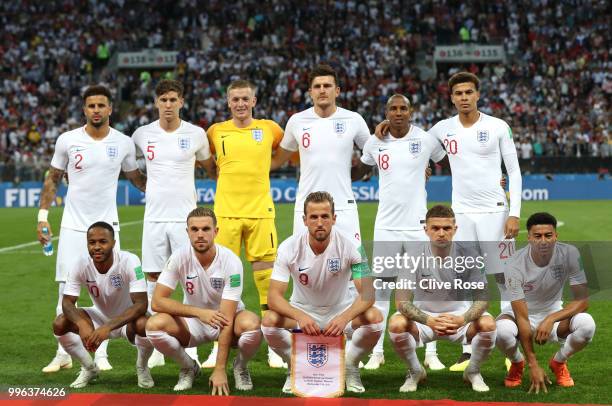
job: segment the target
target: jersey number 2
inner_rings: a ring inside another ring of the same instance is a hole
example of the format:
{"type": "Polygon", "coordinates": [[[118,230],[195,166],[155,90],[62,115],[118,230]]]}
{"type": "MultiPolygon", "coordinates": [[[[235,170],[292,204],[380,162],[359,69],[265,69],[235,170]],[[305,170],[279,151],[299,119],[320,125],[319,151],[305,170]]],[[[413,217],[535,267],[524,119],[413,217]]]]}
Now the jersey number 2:
{"type": "Polygon", "coordinates": [[[81,163],[83,159],[83,155],[78,153],[75,156],[75,169],[79,170],[83,170],[82,169],[81,163]]]}

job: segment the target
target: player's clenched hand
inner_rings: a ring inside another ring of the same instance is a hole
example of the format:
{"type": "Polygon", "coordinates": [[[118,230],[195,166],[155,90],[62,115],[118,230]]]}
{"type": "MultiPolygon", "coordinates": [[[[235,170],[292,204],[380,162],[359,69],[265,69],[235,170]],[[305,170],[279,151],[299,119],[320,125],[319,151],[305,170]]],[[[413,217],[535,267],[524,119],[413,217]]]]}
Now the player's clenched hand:
{"type": "Polygon", "coordinates": [[[323,329],[323,335],[328,336],[338,336],[342,334],[346,326],[350,320],[346,320],[345,318],[340,315],[338,315],[330,321],[328,325],[323,329]]]}
{"type": "Polygon", "coordinates": [[[519,221],[518,217],[512,216],[510,216],[506,221],[504,228],[504,234],[506,239],[509,239],[514,238],[518,235],[519,227],[519,221]]]}
{"type": "Polygon", "coordinates": [[[228,396],[230,392],[227,377],[225,370],[215,368],[212,373],[209,379],[209,384],[212,388],[212,395],[228,396]]]}
{"type": "Polygon", "coordinates": [[[52,236],[53,236],[50,224],[47,222],[38,222],[37,227],[37,229],[38,241],[43,245],[49,241],[50,241],[52,236]],[[42,230],[45,226],[49,232],[47,234],[43,234],[42,230]]]}
{"type": "Polygon", "coordinates": [[[547,394],[547,389],[546,385],[548,382],[549,386],[552,383],[544,371],[540,366],[536,364],[536,365],[530,367],[531,386],[528,393],[536,392],[534,393],[538,394],[541,388],[547,394]]]}
{"type": "Polygon", "coordinates": [[[305,313],[303,316],[296,320],[298,324],[300,329],[305,333],[309,335],[319,335],[321,332],[320,328],[314,319],[305,313]]]}
{"type": "Polygon", "coordinates": [[[389,128],[389,120],[384,120],[376,126],[375,131],[375,136],[380,139],[382,139],[384,135],[388,134],[389,128]]]}
{"type": "Polygon", "coordinates": [[[538,325],[534,339],[536,343],[541,345],[545,344],[548,340],[551,332],[555,322],[547,317],[538,325]]]}
{"type": "Polygon", "coordinates": [[[222,312],[208,309],[199,309],[198,317],[200,321],[213,327],[217,327],[221,329],[229,324],[229,320],[226,317],[222,312]]]}
{"type": "Polygon", "coordinates": [[[107,339],[110,335],[111,329],[107,326],[103,325],[92,332],[89,336],[85,345],[88,350],[92,352],[96,350],[103,341],[107,339]]]}

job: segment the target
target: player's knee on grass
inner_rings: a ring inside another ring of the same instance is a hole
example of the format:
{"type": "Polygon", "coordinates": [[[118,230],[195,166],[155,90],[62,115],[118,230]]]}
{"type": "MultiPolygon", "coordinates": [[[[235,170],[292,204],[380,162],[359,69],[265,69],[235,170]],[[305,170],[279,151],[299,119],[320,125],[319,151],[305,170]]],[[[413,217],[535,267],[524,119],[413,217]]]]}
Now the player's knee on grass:
{"type": "Polygon", "coordinates": [[[244,310],[236,316],[234,324],[234,329],[235,335],[240,335],[245,332],[250,331],[256,330],[260,330],[261,326],[259,317],[255,314],[249,311],[244,310]]]}
{"type": "Polygon", "coordinates": [[[281,326],[282,318],[277,312],[271,310],[267,310],[265,314],[261,324],[264,327],[279,327],[281,326]]]}
{"type": "Polygon", "coordinates": [[[588,344],[592,339],[594,335],[596,327],[594,320],[590,314],[586,313],[580,313],[571,318],[570,325],[570,329],[573,334],[582,341],[588,344]]]}
{"type": "Polygon", "coordinates": [[[485,316],[481,316],[476,322],[476,328],[478,332],[491,332],[496,330],[496,324],[495,320],[490,316],[486,315],[485,316]]]}
{"type": "Polygon", "coordinates": [[[388,329],[390,333],[399,334],[403,333],[408,331],[411,323],[407,318],[398,314],[394,314],[390,319],[388,323],[388,329]]]}

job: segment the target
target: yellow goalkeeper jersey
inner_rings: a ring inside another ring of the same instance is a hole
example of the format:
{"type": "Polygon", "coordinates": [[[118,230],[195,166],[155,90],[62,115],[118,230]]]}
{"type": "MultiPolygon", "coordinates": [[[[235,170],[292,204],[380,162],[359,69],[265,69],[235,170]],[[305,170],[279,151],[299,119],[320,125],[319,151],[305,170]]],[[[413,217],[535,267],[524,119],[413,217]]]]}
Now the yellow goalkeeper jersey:
{"type": "Polygon", "coordinates": [[[209,138],[211,150],[216,156],[218,171],[218,176],[214,207],[216,215],[222,217],[261,218],[275,218],[275,211],[270,191],[270,168],[272,151],[276,149],[282,138],[283,134],[281,127],[272,120],[254,119],[248,127],[238,129],[231,120],[212,125],[207,132],[209,138]]]}

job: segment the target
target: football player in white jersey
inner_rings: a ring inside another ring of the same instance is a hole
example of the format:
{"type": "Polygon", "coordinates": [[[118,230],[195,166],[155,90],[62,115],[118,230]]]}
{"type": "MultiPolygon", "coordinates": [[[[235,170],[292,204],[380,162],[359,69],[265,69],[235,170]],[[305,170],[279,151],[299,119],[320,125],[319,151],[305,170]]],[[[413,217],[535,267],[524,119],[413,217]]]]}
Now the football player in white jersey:
{"type": "MultiPolygon", "coordinates": [[[[419,246],[415,242],[428,240],[423,228],[427,210],[425,185],[426,181],[425,172],[429,165],[430,159],[436,162],[442,161],[446,154],[440,143],[421,129],[410,124],[411,112],[410,102],[404,95],[394,94],[388,100],[386,106],[386,117],[389,122],[389,133],[381,139],[370,137],[364,147],[358,177],[370,171],[376,164],[379,174],[379,203],[374,230],[374,258],[393,257],[397,254],[414,255],[413,249],[419,246]],[[410,198],[406,198],[407,191],[410,198]]],[[[383,351],[384,335],[382,335],[364,368],[369,369],[378,369],[384,362],[384,355],[383,351]]],[[[381,310],[386,323],[389,311],[392,289],[381,289],[376,291],[376,306],[381,310]]],[[[436,351],[436,342],[427,343],[425,366],[434,370],[443,369],[444,365],[439,361],[436,351]]],[[[390,275],[374,275],[381,278],[394,278],[398,275],[393,271],[390,275]]]]}
{"type": "MultiPolygon", "coordinates": [[[[184,104],[182,83],[174,80],[160,80],[155,89],[156,96],[155,102],[159,115],[159,120],[138,128],[133,135],[133,141],[144,157],[147,173],[147,185],[142,244],[142,257],[143,271],[147,276],[148,294],[150,303],[157,279],[171,253],[189,243],[185,231],[185,219],[190,211],[196,207],[195,172],[195,164],[203,166],[211,177],[215,176],[215,165],[211,155],[208,140],[203,129],[181,119],[180,110],[184,104]]],[[[151,368],[163,364],[163,358],[156,351],[148,364],[151,368]]],[[[197,359],[197,349],[190,350],[190,355],[197,359]]]]}
{"type": "Polygon", "coordinates": [[[244,309],[241,297],[243,286],[243,269],[241,260],[229,249],[214,243],[218,231],[216,217],[211,209],[199,207],[189,213],[186,223],[190,243],[171,254],[160,276],[154,293],[152,307],[157,313],[148,320],[146,327],[147,336],[157,350],[176,361],[181,367],[178,383],[174,387],[175,392],[191,388],[194,380],[201,370],[198,363],[187,355],[185,348],[194,347],[207,342],[218,341],[217,361],[209,380],[212,387],[212,394],[229,395],[229,389],[226,371],[226,366],[231,346],[238,346],[238,353],[233,363],[233,370],[236,390],[251,390],[253,386],[247,364],[257,351],[261,340],[260,320],[257,315],[244,309]],[[184,290],[183,304],[170,297],[178,282],[184,290]]]}
{"type": "MultiPolygon", "coordinates": [[[[439,122],[428,131],[445,146],[452,173],[452,207],[455,213],[458,228],[454,240],[463,241],[478,241],[482,251],[488,253],[486,267],[487,273],[496,275],[500,291],[504,289],[503,278],[504,263],[514,252],[513,238],[518,234],[521,203],[522,183],[520,169],[511,129],[505,121],[480,112],[477,105],[480,97],[480,80],[474,75],[467,72],[459,72],[449,79],[448,86],[451,93],[451,100],[457,111],[457,115],[439,122]],[[509,181],[509,206],[504,191],[500,184],[502,160],[505,165],[509,181]]],[[[464,370],[468,363],[469,353],[464,353],[457,363],[449,369],[457,371],[464,370]]],[[[376,130],[377,137],[386,132],[387,123],[376,130]]]]}
{"type": "Polygon", "coordinates": [[[291,116],[286,126],[282,141],[272,160],[271,170],[278,169],[295,151],[299,151],[300,163],[300,176],[294,211],[293,233],[304,230],[303,213],[302,208],[306,196],[314,191],[323,190],[329,192],[334,197],[337,218],[336,229],[353,239],[357,244],[361,245],[361,239],[357,207],[351,185],[351,165],[354,144],[361,150],[370,136],[366,122],[358,113],[347,110],[336,105],[336,99],[340,93],[337,75],[334,69],[327,65],[318,65],[309,73],[309,93],[314,106],[291,116]]]}
{"type": "Polygon", "coordinates": [[[538,364],[533,343],[542,345],[548,342],[557,342],[562,345],[549,362],[549,367],[556,376],[557,384],[563,387],[570,387],[575,385],[567,367],[567,359],[585,347],[593,338],[595,330],[595,321],[586,311],[588,307],[588,292],[587,281],[579,251],[572,245],[557,242],[556,219],[548,213],[535,213],[528,218],[527,225],[529,245],[517,251],[509,262],[505,275],[507,300],[511,300],[511,307],[502,308],[502,313],[497,320],[497,347],[513,362],[504,382],[506,387],[520,386],[526,358],[529,367],[531,384],[529,392],[547,391],[546,383],[551,383],[544,371],[538,364]],[[563,306],[562,298],[564,286],[568,283],[574,299],[563,306]],[[519,350],[519,341],[525,352],[525,358],[519,350]]]}
{"type": "Polygon", "coordinates": [[[390,338],[395,350],[408,367],[406,379],[399,392],[415,392],[419,383],[426,378],[425,369],[420,365],[415,351],[418,344],[443,339],[464,344],[471,343],[473,353],[463,375],[465,381],[471,383],[472,389],[479,392],[485,392],[489,390],[480,373],[481,363],[486,360],[495,345],[496,328],[495,321],[491,315],[485,312],[488,306],[488,297],[486,285],[486,278],[482,269],[484,258],[477,256],[478,250],[469,248],[453,242],[453,236],[457,230],[453,209],[438,204],[427,211],[425,230],[431,242],[424,244],[422,264],[400,273],[400,281],[405,281],[407,289],[396,290],[397,307],[399,311],[389,321],[390,338]]]}
{"type": "Polygon", "coordinates": [[[96,222],[89,227],[86,238],[89,255],[78,258],[73,269],[69,271],[62,301],[63,312],[53,321],[53,331],[65,351],[80,361],[81,371],[78,377],[69,387],[82,388],[98,376],[99,369],[87,351],[93,351],[110,338],[125,338],[137,347],[137,358],[136,367],[139,387],[146,388],[154,387],[154,383],[147,366],[147,361],[153,350],[145,332],[147,302],[145,278],[138,257],[133,254],[115,248],[114,229],[110,224],[103,222],[96,222]],[[76,302],[84,285],[93,303],[92,307],[76,308],[76,302]]]}
{"type": "MultiPolygon", "coordinates": [[[[87,121],[86,125],[62,134],[57,138],[54,154],[41,193],[37,227],[38,239],[43,245],[52,239],[52,228],[48,221],[48,211],[54,199],[62,177],[66,173],[69,181],[62,219],[57,254],[55,279],[59,286],[59,296],[55,315],[62,313],[62,299],[67,275],[79,258],[87,254],[86,230],[92,223],[102,220],[114,226],[118,250],[119,248],[119,225],[116,200],[118,177],[121,170],[137,188],[144,191],[146,179],[137,168],[134,146],[129,137],[110,127],[109,120],[112,110],[112,99],[110,91],[105,86],[95,85],[86,89],[83,95],[83,111],[87,121]],[[49,232],[43,233],[45,227],[49,232]]],[[[55,372],[63,368],[71,368],[72,364],[71,358],[58,343],[57,354],[51,362],[43,368],[43,372],[55,372]]],[[[108,342],[104,342],[96,352],[95,362],[101,370],[108,370],[112,368],[108,361],[106,349],[108,342]]]]}
{"type": "MultiPolygon", "coordinates": [[[[287,362],[291,362],[291,329],[299,328],[309,335],[337,336],[343,334],[352,337],[352,343],[346,354],[346,389],[350,392],[365,392],[358,366],[360,359],[369,353],[382,333],[382,313],[372,306],[374,302],[371,277],[367,260],[353,240],[334,229],[336,219],[333,196],[326,192],[314,192],[305,197],[303,222],[308,231],[299,231],[282,243],[279,247],[271,280],[268,297],[269,311],[265,314],[261,329],[269,346],[287,362]],[[284,298],[290,279],[293,279],[293,292],[289,302],[284,298]],[[353,296],[349,292],[351,276],[360,295],[353,296]]],[[[289,374],[282,390],[286,393],[291,393],[291,379],[289,374]]]]}

